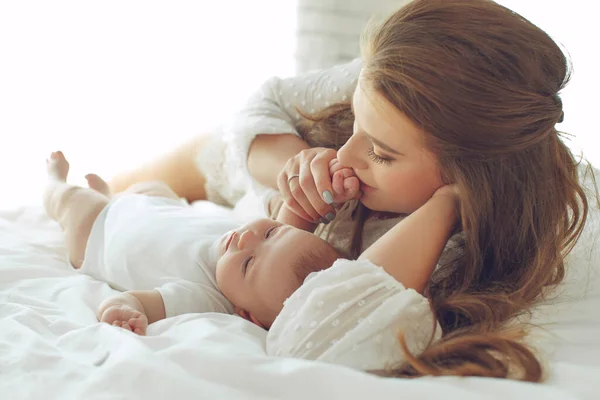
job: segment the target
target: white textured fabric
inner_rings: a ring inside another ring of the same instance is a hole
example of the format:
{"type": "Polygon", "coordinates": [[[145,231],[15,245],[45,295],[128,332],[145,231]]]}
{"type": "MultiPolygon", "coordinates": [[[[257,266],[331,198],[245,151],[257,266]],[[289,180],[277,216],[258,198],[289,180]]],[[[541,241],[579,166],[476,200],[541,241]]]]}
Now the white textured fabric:
{"type": "Polygon", "coordinates": [[[272,326],[267,336],[267,355],[294,357],[331,362],[365,370],[378,370],[396,366],[406,360],[398,342],[398,336],[402,331],[408,348],[412,354],[418,355],[434,340],[441,336],[441,328],[435,321],[427,299],[412,289],[407,289],[381,268],[367,260],[353,261],[340,259],[329,269],[309,275],[304,283],[284,304],[284,308],[272,326]]]}
{"type": "Polygon", "coordinates": [[[91,231],[81,272],[108,283],[117,290],[147,290],[156,288],[163,298],[167,317],[194,312],[212,312],[233,313],[234,307],[218,289],[215,276],[216,263],[218,258],[216,245],[220,237],[230,230],[237,228],[240,224],[229,212],[218,213],[214,208],[210,213],[203,213],[193,207],[185,206],[179,201],[166,198],[137,195],[126,195],[111,202],[97,218],[91,231]]]}

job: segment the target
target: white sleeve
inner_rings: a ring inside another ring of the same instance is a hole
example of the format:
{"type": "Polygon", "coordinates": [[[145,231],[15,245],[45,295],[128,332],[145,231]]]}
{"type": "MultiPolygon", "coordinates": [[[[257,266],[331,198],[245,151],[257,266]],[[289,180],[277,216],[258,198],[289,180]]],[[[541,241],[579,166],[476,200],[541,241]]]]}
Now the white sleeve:
{"type": "Polygon", "coordinates": [[[251,96],[246,105],[222,126],[222,139],[225,143],[226,152],[223,167],[228,169],[227,177],[230,184],[243,186],[247,184],[249,177],[246,160],[250,146],[255,137],[260,134],[290,134],[299,135],[295,127],[301,118],[296,108],[306,113],[315,113],[333,104],[345,101],[349,101],[355,88],[362,63],[360,59],[356,59],[349,63],[330,68],[283,79],[274,77],[266,81],[255,94],[251,96]]]}
{"type": "Polygon", "coordinates": [[[233,314],[234,310],[232,304],[216,289],[210,285],[207,285],[184,280],[174,280],[155,289],[160,293],[164,303],[166,318],[188,313],[200,313],[213,312],[233,314]]]}
{"type": "Polygon", "coordinates": [[[406,359],[398,343],[398,334],[402,332],[409,350],[415,355],[420,354],[433,341],[441,336],[441,329],[430,309],[428,300],[412,289],[407,289],[381,268],[366,260],[355,261],[339,260],[327,270],[311,274],[304,283],[286,302],[282,311],[276,319],[267,335],[267,354],[274,356],[295,357],[330,362],[364,370],[377,370],[401,363],[406,359]]]}

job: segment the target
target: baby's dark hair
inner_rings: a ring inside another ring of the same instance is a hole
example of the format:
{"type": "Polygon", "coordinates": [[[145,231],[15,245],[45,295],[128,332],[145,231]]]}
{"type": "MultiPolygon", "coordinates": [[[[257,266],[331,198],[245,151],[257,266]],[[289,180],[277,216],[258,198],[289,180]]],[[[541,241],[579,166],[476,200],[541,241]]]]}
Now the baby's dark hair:
{"type": "Polygon", "coordinates": [[[302,285],[307,276],[311,273],[327,269],[338,259],[343,257],[338,251],[323,239],[321,246],[317,246],[302,254],[292,265],[292,269],[297,279],[298,287],[302,285]]]}

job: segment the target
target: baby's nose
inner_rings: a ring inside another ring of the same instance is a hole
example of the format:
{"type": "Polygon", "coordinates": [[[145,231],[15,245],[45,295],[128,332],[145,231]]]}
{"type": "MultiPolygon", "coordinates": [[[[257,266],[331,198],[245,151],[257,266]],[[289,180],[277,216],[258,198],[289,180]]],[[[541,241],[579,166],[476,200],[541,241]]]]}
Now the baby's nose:
{"type": "Polygon", "coordinates": [[[247,249],[248,247],[252,247],[255,241],[256,236],[252,230],[248,229],[247,228],[240,236],[238,243],[238,248],[241,250],[247,249]]]}

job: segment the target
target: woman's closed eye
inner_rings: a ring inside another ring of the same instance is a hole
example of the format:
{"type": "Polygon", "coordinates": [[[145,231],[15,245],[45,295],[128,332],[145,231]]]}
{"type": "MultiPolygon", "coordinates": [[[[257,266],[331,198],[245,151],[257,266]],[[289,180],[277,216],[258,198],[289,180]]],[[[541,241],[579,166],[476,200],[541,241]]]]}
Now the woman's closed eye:
{"type": "Polygon", "coordinates": [[[368,151],[369,156],[372,161],[378,164],[387,165],[391,164],[391,163],[394,159],[381,156],[377,155],[374,150],[374,149],[373,145],[368,151]]]}

